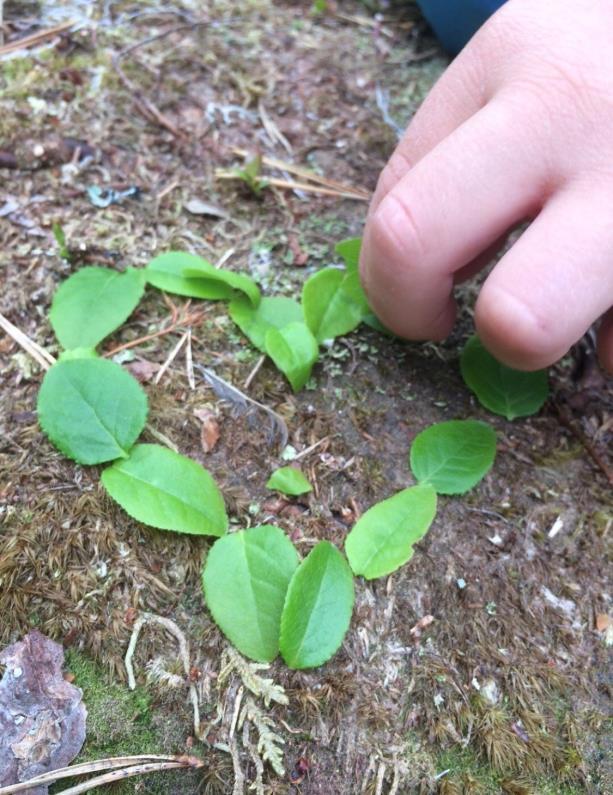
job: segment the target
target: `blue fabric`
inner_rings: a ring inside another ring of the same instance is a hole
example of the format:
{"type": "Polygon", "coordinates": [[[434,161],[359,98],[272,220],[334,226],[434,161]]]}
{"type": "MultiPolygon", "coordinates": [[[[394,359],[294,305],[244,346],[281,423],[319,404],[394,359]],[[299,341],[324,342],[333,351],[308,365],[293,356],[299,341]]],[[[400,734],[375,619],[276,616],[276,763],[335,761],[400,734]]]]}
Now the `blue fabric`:
{"type": "Polygon", "coordinates": [[[424,15],[432,27],[445,49],[454,54],[460,51],[481,25],[503,4],[506,0],[417,0],[424,15]]]}

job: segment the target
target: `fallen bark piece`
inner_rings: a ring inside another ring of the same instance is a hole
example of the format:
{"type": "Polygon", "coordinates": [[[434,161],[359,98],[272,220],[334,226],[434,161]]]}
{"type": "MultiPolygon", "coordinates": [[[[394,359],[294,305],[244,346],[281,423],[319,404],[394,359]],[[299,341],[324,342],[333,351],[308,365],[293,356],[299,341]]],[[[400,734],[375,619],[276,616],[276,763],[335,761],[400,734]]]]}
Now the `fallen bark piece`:
{"type": "MultiPolygon", "coordinates": [[[[87,711],[82,701],[82,690],[64,680],[62,670],[64,655],[62,647],[34,629],[21,641],[10,646],[0,653],[0,664],[6,667],[0,685],[0,786],[15,784],[67,765],[75,758],[84,743],[87,711]]],[[[27,790],[27,795],[48,795],[48,786],[39,786],[27,790]]]]}

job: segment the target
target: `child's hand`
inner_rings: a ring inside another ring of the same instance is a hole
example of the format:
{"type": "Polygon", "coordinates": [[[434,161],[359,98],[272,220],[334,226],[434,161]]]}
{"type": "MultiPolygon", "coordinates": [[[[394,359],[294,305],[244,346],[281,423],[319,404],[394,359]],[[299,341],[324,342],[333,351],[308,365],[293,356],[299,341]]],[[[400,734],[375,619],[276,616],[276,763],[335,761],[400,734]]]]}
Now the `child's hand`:
{"type": "Polygon", "coordinates": [[[531,370],[551,364],[566,353],[596,319],[604,315],[599,332],[599,355],[604,366],[613,373],[613,6],[612,0],[511,0],[484,26],[443,75],[421,107],[380,178],[365,229],[361,267],[362,276],[375,312],[394,332],[411,339],[444,339],[454,324],[453,282],[470,276],[489,261],[514,225],[531,218],[534,222],[496,266],[482,288],[476,307],[477,332],[495,355],[511,366],[531,370]]]}

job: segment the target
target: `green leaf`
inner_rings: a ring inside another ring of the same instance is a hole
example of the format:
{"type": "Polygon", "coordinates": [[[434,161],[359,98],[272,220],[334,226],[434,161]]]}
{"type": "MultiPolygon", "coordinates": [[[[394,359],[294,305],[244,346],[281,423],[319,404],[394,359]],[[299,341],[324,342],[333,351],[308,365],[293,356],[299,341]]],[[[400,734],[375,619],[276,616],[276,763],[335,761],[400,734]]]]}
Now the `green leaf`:
{"type": "Polygon", "coordinates": [[[58,362],[79,359],[92,359],[99,358],[99,355],[94,347],[82,348],[80,347],[67,350],[61,352],[58,358],[58,362]]]}
{"type": "Polygon", "coordinates": [[[260,291],[256,283],[247,275],[223,269],[218,269],[202,258],[197,267],[191,266],[184,269],[182,275],[190,279],[197,279],[205,282],[210,281],[224,283],[234,290],[244,293],[249,299],[255,308],[259,304],[261,297],[260,291]]]}
{"type": "Polygon", "coordinates": [[[437,499],[435,490],[430,484],[424,484],[408,488],[373,506],[360,518],[346,538],[345,550],[354,574],[370,579],[384,576],[396,570],[413,556],[413,545],[426,534],[435,516],[437,499]]]}
{"type": "Polygon", "coordinates": [[[307,325],[319,342],[350,332],[358,326],[362,319],[365,308],[356,291],[359,284],[357,274],[351,275],[335,268],[326,268],[310,276],[304,285],[302,295],[304,314],[307,325]]]}
{"type": "Polygon", "coordinates": [[[312,550],[296,571],[289,585],[281,618],[280,651],[289,668],[298,669],[315,667],[324,663],[338,650],[349,627],[354,599],[353,577],[345,559],[334,545],[326,541],[320,541],[312,550]]]}
{"type": "Polygon", "coordinates": [[[368,317],[372,316],[376,322],[378,322],[370,309],[366,295],[362,287],[359,275],[359,260],[362,240],[359,238],[351,238],[339,242],[335,247],[335,252],[343,258],[347,270],[346,277],[342,285],[343,289],[361,309],[362,316],[362,320],[366,321],[368,317]]]}
{"type": "Polygon", "coordinates": [[[430,483],[439,494],[463,494],[478,483],[492,467],[496,451],[496,434],[490,426],[482,422],[470,420],[453,420],[433,425],[418,434],[413,441],[410,452],[410,465],[415,478],[422,483],[430,483]]]}
{"type": "Polygon", "coordinates": [[[348,272],[357,272],[359,264],[359,260],[361,248],[362,239],[358,237],[359,238],[351,238],[340,241],[337,243],[334,250],[344,261],[348,272]]]}
{"type": "Polygon", "coordinates": [[[239,327],[243,333],[259,351],[265,352],[265,340],[268,330],[272,328],[280,329],[292,323],[304,321],[301,305],[293,299],[285,297],[263,297],[258,306],[254,307],[245,296],[240,296],[232,300],[229,306],[229,313],[231,318],[239,327]]]}
{"type": "Polygon", "coordinates": [[[298,556],[291,542],[279,528],[272,526],[260,526],[227,535],[215,542],[207,557],[203,573],[203,586],[206,602],[216,623],[234,646],[244,655],[259,662],[270,662],[277,656],[279,649],[280,620],[288,585],[298,565],[298,556]]]}
{"type": "Polygon", "coordinates": [[[204,263],[209,264],[199,256],[185,252],[167,252],[157,256],[149,262],[144,272],[148,283],[153,286],[166,292],[196,298],[213,300],[220,299],[230,299],[234,294],[232,287],[223,281],[199,278],[195,279],[185,277],[184,270],[191,269],[198,269],[204,263]]]}
{"type": "Polygon", "coordinates": [[[142,270],[129,269],[123,274],[103,267],[86,267],[79,270],[62,283],[54,295],[49,315],[50,321],[59,342],[66,349],[94,347],[121,325],[130,315],[137,305],[143,293],[145,283],[142,270]]]}
{"type": "Polygon", "coordinates": [[[301,471],[291,466],[287,466],[275,470],[266,484],[267,488],[278,491],[286,495],[295,496],[303,494],[312,491],[312,486],[301,471]]]}
{"type": "Polygon", "coordinates": [[[335,247],[335,252],[343,258],[347,271],[347,277],[345,283],[345,289],[356,303],[362,307],[362,322],[381,333],[392,337],[396,336],[382,324],[370,308],[367,297],[362,287],[359,275],[359,262],[362,238],[351,238],[339,242],[335,247]]]}
{"type": "Polygon", "coordinates": [[[128,458],[117,462],[103,471],[101,478],[103,485],[112,498],[131,516],[141,522],[160,529],[200,535],[222,536],[227,530],[227,518],[223,499],[213,478],[199,463],[162,446],[153,444],[140,444],[133,448],[128,458]]]}
{"type": "Polygon", "coordinates": [[[272,328],[268,329],[265,339],[265,345],[266,351],[277,367],[288,379],[294,392],[298,392],[308,381],[314,364],[317,360],[319,352],[317,341],[303,322],[294,322],[280,329],[272,328]]]}
{"type": "Polygon", "coordinates": [[[56,363],[45,375],[39,392],[37,409],[40,426],[55,446],[64,454],[82,464],[98,464],[126,456],[144,427],[147,414],[147,397],[136,380],[115,363],[104,359],[81,358],[56,363]]]}
{"type": "Polygon", "coordinates": [[[58,247],[61,258],[70,261],[71,255],[67,245],[64,231],[62,227],[57,221],[52,224],[52,231],[58,247]]]}
{"type": "Polygon", "coordinates": [[[524,372],[515,370],[497,361],[485,348],[477,336],[472,336],[462,351],[460,361],[461,373],[466,384],[475,394],[482,405],[494,413],[504,416],[509,420],[537,413],[548,397],[548,384],[547,371],[524,372]]]}

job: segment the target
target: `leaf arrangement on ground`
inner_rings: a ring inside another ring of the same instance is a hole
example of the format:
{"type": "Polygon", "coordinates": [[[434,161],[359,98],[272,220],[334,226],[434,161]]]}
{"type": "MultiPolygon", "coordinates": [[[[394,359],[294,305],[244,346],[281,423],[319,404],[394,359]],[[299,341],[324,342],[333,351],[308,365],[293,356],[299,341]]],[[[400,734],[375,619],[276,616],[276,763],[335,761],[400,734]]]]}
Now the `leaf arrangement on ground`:
{"type": "MultiPolygon", "coordinates": [[[[349,627],[354,601],[354,575],[370,579],[387,576],[408,562],[435,519],[438,495],[464,494],[476,485],[492,467],[496,451],[496,432],[485,423],[472,420],[452,420],[429,427],[415,436],[408,460],[417,483],[372,506],[357,521],[345,539],[346,558],[330,541],[319,541],[302,561],[289,538],[278,527],[263,525],[227,534],[228,520],[223,497],[212,476],[196,461],[157,444],[137,444],[147,419],[147,397],[141,386],[115,362],[100,358],[95,348],[130,316],[140,300],[145,284],[187,297],[229,301],[229,315],[254,347],[267,354],[296,392],[307,385],[321,345],[356,328],[363,321],[383,330],[371,311],[358,274],[360,239],[339,242],[335,251],[345,261],[345,271],[332,266],[316,272],[304,284],[301,302],[282,296],[262,297],[258,286],[249,276],[218,268],[197,255],[174,251],[156,256],[143,271],[128,269],[124,274],[98,267],[85,267],[66,280],[56,292],[49,317],[63,352],[44,377],[37,401],[40,426],[59,450],[80,464],[91,465],[111,462],[101,474],[102,486],[133,519],[162,530],[218,537],[208,554],[201,578],[205,599],[218,626],[241,653],[259,662],[271,662],[280,652],[289,668],[311,668],[323,664],[338,650],[349,627]]],[[[536,412],[547,397],[546,373],[519,373],[495,361],[475,336],[467,344],[461,356],[462,376],[484,406],[510,419],[536,412]]],[[[313,491],[309,481],[296,466],[284,466],[274,471],[265,486],[290,497],[313,491]]]]}

